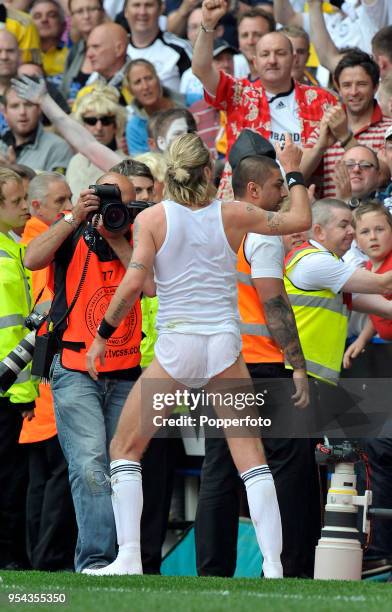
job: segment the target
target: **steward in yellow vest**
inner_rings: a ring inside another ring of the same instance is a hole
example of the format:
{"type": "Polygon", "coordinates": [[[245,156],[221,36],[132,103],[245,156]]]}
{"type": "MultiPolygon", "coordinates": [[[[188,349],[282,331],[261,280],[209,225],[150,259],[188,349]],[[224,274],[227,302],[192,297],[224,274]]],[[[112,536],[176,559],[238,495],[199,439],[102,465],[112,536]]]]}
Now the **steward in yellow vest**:
{"type": "MultiPolygon", "coordinates": [[[[312,291],[300,289],[293,284],[287,275],[300,260],[308,255],[320,252],[326,253],[309,243],[305,243],[289,253],[285,260],[286,273],[284,278],[286,290],[295,314],[296,322],[306,362],[306,368],[309,375],[337,384],[339,377],[347,333],[348,309],[342,293],[337,294],[329,289],[321,289],[312,291]]],[[[337,255],[330,253],[331,257],[338,259],[337,255]]]]}

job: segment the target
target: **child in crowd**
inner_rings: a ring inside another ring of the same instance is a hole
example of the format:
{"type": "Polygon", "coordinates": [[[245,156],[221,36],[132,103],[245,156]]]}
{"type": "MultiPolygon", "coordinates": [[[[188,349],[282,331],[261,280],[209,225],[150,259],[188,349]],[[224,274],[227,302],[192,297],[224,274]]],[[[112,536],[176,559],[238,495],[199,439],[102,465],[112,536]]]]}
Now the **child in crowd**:
{"type": "MultiPolygon", "coordinates": [[[[392,321],[370,314],[368,321],[357,339],[347,348],[343,360],[343,368],[351,368],[353,358],[359,357],[350,373],[350,377],[366,379],[379,379],[381,384],[385,384],[390,378],[390,367],[392,355],[392,321]]],[[[370,258],[365,267],[378,274],[392,269],[392,213],[379,201],[369,201],[361,204],[354,212],[354,224],[356,231],[356,238],[359,248],[370,258]]],[[[392,463],[392,441],[390,437],[379,436],[362,438],[362,445],[368,457],[371,476],[371,485],[374,507],[388,508],[392,507],[392,483],[390,478],[392,463]]],[[[381,570],[389,564],[392,557],[392,533],[387,521],[374,521],[371,545],[366,552],[364,570],[374,568],[381,570]]],[[[370,400],[381,409],[373,392],[370,400]]],[[[388,299],[392,300],[392,295],[383,295],[388,299]]],[[[361,489],[360,478],[357,483],[361,489]]],[[[388,422],[385,428],[388,432],[388,422]]]]}
{"type": "MultiPolygon", "coordinates": [[[[383,204],[376,201],[369,201],[360,205],[354,212],[354,221],[356,232],[356,238],[359,248],[368,256],[369,260],[366,265],[367,269],[380,274],[392,269],[392,216],[390,212],[383,204]]],[[[347,348],[343,360],[344,369],[351,367],[351,360],[355,358],[363,351],[365,346],[373,337],[377,333],[380,338],[385,341],[392,341],[392,321],[373,315],[369,315],[369,319],[357,339],[347,348]]],[[[384,296],[392,300],[392,296],[384,296]]]]}

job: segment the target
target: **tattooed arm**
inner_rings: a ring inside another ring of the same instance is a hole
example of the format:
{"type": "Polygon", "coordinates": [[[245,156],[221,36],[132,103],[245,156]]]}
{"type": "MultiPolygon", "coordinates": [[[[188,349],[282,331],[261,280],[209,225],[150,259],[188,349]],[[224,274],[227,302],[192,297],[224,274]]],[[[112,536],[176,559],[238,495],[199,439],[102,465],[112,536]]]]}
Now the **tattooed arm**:
{"type": "Polygon", "coordinates": [[[294,369],[301,369],[305,370],[305,360],[300,343],[294,315],[286,294],[282,280],[278,279],[254,279],[255,286],[260,296],[263,296],[263,304],[268,328],[274,340],[284,352],[287,360],[294,369]],[[265,296],[272,292],[274,295],[265,299],[265,296]],[[266,285],[269,287],[270,291],[266,291],[266,285]]]}
{"type": "Polygon", "coordinates": [[[302,408],[308,405],[309,399],[308,379],[307,378],[305,360],[300,343],[294,315],[284,287],[283,280],[278,278],[253,278],[253,283],[258,293],[259,298],[264,308],[267,326],[273,339],[276,343],[284,352],[286,359],[293,368],[294,372],[293,376],[296,392],[293,398],[296,406],[302,408]]]}
{"type": "MultiPolygon", "coordinates": [[[[109,233],[103,228],[99,228],[100,233],[102,234],[122,263],[126,270],[129,266],[133,253],[133,249],[138,243],[139,227],[139,223],[136,219],[133,226],[132,235],[133,242],[132,247],[123,235],[109,233]]],[[[150,297],[155,296],[155,285],[152,270],[147,276],[142,290],[144,294],[150,297]]]]}
{"type": "MultiPolygon", "coordinates": [[[[306,187],[299,184],[291,188],[290,195],[290,209],[286,212],[277,212],[265,211],[251,204],[242,201],[239,208],[237,206],[238,216],[234,223],[234,227],[246,233],[250,232],[268,235],[283,235],[308,230],[311,226],[311,210],[310,203],[306,187]]],[[[233,210],[233,215],[237,212],[233,210]]]]}
{"type": "MultiPolygon", "coordinates": [[[[152,269],[156,250],[152,234],[147,224],[143,224],[141,218],[139,218],[139,232],[128,268],[109,305],[104,317],[106,322],[111,326],[116,328],[133,306],[142,291],[145,282],[152,269]]],[[[86,359],[88,372],[95,381],[98,375],[96,367],[96,361],[99,360],[103,365],[105,352],[106,340],[97,333],[95,338],[87,353],[86,359]]]]}

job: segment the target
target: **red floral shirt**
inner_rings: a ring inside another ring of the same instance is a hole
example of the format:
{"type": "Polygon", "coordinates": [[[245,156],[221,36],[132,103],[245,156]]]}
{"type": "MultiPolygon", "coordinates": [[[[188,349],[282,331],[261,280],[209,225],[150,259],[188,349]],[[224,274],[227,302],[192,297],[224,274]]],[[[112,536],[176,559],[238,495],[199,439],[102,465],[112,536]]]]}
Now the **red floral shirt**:
{"type": "MultiPolygon", "coordinates": [[[[248,128],[258,132],[266,138],[270,138],[271,128],[271,118],[269,105],[264,88],[259,85],[259,81],[255,84],[246,79],[237,79],[220,70],[220,79],[215,97],[205,91],[205,100],[214,107],[227,112],[227,126],[228,152],[243,129],[248,128]]],[[[337,103],[337,98],[330,92],[319,87],[304,85],[295,81],[294,89],[295,97],[298,107],[298,117],[301,129],[301,142],[304,147],[318,125],[326,108],[337,103]]],[[[219,191],[221,197],[232,198],[232,193],[230,185],[230,167],[226,164],[219,191]]]]}

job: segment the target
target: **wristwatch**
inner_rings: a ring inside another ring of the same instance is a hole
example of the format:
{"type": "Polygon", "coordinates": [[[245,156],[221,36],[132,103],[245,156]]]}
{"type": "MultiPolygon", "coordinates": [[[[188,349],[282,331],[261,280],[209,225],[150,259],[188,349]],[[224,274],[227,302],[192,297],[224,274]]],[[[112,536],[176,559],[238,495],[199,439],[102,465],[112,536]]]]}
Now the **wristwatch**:
{"type": "Polygon", "coordinates": [[[63,220],[68,224],[75,227],[76,221],[72,213],[67,213],[67,214],[63,216],[63,220]]]}
{"type": "Polygon", "coordinates": [[[361,201],[360,199],[356,197],[351,197],[347,202],[348,206],[352,209],[354,209],[358,208],[361,203],[361,201]]]}

